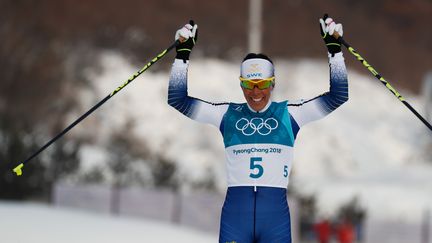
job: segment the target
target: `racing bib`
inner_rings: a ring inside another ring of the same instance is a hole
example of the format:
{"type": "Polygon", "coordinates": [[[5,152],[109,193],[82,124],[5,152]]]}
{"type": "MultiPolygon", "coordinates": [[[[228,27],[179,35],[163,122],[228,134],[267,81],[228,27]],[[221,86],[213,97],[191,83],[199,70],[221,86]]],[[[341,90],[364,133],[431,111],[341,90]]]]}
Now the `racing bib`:
{"type": "Polygon", "coordinates": [[[287,188],[289,175],[291,168],[291,161],[292,147],[278,145],[276,144],[246,144],[244,145],[237,145],[226,148],[228,184],[228,186],[265,186],[287,188]]]}
{"type": "Polygon", "coordinates": [[[227,163],[228,186],[266,186],[286,188],[288,184],[288,179],[291,168],[292,160],[292,154],[294,139],[286,102],[272,102],[269,108],[263,113],[255,113],[250,111],[246,104],[231,104],[221,123],[221,130],[224,140],[227,163]]]}

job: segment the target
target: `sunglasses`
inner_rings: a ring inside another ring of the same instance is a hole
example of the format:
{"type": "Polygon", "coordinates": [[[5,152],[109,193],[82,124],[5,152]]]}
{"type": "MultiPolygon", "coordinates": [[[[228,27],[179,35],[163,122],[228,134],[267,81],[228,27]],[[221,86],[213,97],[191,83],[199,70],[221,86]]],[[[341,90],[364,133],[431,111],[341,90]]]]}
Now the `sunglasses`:
{"type": "Polygon", "coordinates": [[[266,79],[253,80],[251,79],[246,79],[242,77],[239,77],[240,81],[241,87],[243,87],[250,90],[254,89],[255,85],[256,87],[257,85],[258,89],[263,90],[268,88],[274,84],[275,77],[274,76],[266,79]]]}

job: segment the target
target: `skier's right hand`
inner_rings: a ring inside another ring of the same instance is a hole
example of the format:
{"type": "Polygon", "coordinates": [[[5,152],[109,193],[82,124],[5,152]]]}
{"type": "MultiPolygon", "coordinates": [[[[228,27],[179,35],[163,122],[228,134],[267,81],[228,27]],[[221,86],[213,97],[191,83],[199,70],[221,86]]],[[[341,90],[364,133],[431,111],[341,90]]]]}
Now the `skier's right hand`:
{"type": "Polygon", "coordinates": [[[176,31],[175,38],[176,42],[178,39],[180,43],[176,46],[176,58],[184,60],[184,61],[189,60],[189,56],[197,40],[198,36],[198,25],[193,23],[193,21],[190,21],[190,23],[185,25],[185,26],[180,29],[176,31]]]}

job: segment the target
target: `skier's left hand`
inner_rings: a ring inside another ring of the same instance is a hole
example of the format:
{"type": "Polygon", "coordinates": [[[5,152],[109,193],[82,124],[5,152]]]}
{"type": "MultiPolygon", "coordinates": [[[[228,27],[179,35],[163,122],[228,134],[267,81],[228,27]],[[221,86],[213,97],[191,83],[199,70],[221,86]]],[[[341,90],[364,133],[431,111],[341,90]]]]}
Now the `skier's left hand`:
{"type": "Polygon", "coordinates": [[[333,55],[336,53],[341,52],[341,41],[339,37],[343,37],[343,29],[342,24],[338,23],[340,24],[335,23],[333,19],[329,17],[328,16],[325,20],[321,18],[319,19],[320,25],[320,30],[322,38],[323,38],[326,45],[329,53],[333,55]]]}

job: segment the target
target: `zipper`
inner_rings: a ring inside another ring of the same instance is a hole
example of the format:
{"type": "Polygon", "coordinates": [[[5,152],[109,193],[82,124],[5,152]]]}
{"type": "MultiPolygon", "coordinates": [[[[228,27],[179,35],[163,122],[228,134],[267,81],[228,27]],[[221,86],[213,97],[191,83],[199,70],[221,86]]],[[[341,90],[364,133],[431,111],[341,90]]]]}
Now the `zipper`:
{"type": "Polygon", "coordinates": [[[254,216],[253,221],[254,219],[253,228],[253,232],[254,242],[256,238],[256,208],[257,210],[256,205],[257,207],[256,202],[257,192],[257,188],[258,187],[254,186],[254,216]]]}

